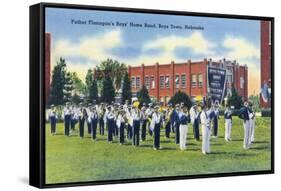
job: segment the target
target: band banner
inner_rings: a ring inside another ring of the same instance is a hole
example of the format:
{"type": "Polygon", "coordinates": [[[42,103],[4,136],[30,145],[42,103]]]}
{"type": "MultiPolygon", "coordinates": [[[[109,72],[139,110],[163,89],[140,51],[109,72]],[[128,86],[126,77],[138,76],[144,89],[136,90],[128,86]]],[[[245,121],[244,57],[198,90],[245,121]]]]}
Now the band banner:
{"type": "Polygon", "coordinates": [[[207,74],[208,81],[208,91],[209,95],[214,103],[216,102],[221,103],[223,99],[224,95],[226,79],[226,70],[222,68],[217,68],[208,66],[208,76],[207,74]]]}

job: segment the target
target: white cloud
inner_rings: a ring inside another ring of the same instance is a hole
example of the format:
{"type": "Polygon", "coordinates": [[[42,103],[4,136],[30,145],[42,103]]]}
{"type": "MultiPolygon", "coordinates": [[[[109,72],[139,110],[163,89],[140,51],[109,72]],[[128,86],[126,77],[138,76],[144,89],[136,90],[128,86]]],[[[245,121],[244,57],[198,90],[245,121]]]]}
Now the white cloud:
{"type": "Polygon", "coordinates": [[[213,50],[211,50],[215,47],[214,43],[209,41],[203,36],[201,32],[195,32],[188,36],[177,36],[173,35],[165,37],[161,37],[153,41],[148,42],[143,45],[143,50],[147,50],[151,49],[160,48],[167,52],[168,52],[172,53],[175,49],[179,47],[184,48],[189,48],[196,54],[204,54],[202,55],[214,54],[213,50]]]}
{"type": "Polygon", "coordinates": [[[194,32],[188,36],[175,36],[175,35],[159,37],[148,42],[144,42],[142,46],[142,52],[139,56],[132,58],[119,57],[110,53],[110,49],[124,46],[121,30],[115,30],[110,32],[88,37],[82,37],[79,41],[75,42],[66,39],[62,39],[55,42],[52,48],[52,67],[60,57],[84,57],[85,61],[66,60],[68,64],[68,69],[73,72],[76,72],[81,79],[84,80],[88,69],[94,67],[95,65],[108,58],[112,58],[129,65],[139,65],[143,63],[146,65],[151,65],[157,62],[160,64],[167,64],[172,61],[179,62],[187,61],[187,59],[191,59],[194,61],[197,57],[201,60],[205,58],[211,58],[214,60],[218,60],[225,57],[228,60],[236,60],[242,65],[246,64],[249,69],[249,90],[259,90],[259,84],[255,82],[259,81],[260,65],[260,48],[256,46],[247,40],[241,37],[234,37],[230,35],[226,36],[221,42],[214,43],[208,39],[200,32],[194,32]],[[194,56],[190,58],[181,58],[176,55],[176,48],[189,48],[194,56]],[[146,54],[153,49],[158,49],[162,51],[156,56],[152,54],[146,54]],[[223,48],[226,51],[216,51],[219,47],[223,48]],[[217,46],[220,43],[221,46],[217,46]]]}
{"type": "Polygon", "coordinates": [[[109,57],[113,57],[113,56],[109,54],[107,50],[113,48],[120,46],[122,43],[121,34],[120,30],[115,30],[110,32],[99,35],[88,37],[84,37],[78,42],[72,42],[68,40],[64,39],[62,40],[58,40],[55,44],[53,48],[52,57],[54,62],[55,61],[59,59],[59,57],[66,57],[70,56],[75,57],[75,56],[80,57],[84,57],[88,60],[95,62],[102,60],[104,60],[109,57]]]}
{"type": "Polygon", "coordinates": [[[239,64],[248,66],[248,80],[249,94],[255,94],[259,91],[260,85],[260,48],[256,46],[243,37],[235,37],[228,35],[230,36],[226,36],[222,43],[222,46],[228,50],[225,53],[225,57],[228,59],[234,60],[235,58],[239,64]]]}
{"type": "Polygon", "coordinates": [[[259,59],[260,57],[260,49],[245,39],[240,37],[237,37],[227,36],[223,42],[223,47],[224,47],[230,50],[226,56],[231,59],[250,59],[254,58],[259,59]]]}

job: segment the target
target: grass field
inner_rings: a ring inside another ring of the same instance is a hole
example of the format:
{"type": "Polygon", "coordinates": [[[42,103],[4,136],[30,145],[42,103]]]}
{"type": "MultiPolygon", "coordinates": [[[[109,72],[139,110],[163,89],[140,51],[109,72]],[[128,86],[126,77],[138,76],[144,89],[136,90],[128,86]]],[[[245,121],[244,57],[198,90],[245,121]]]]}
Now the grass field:
{"type": "MultiPolygon", "coordinates": [[[[242,149],[243,139],[243,130],[242,121],[234,117],[231,142],[225,142],[224,137],[224,121],[221,117],[219,121],[219,138],[211,138],[211,154],[205,156],[201,152],[201,141],[196,142],[193,138],[191,125],[189,128],[187,141],[188,143],[186,151],[180,151],[179,146],[174,144],[174,133],[169,140],[164,138],[164,128],[161,132],[161,144],[162,150],[154,151],[152,145],[154,140],[149,136],[145,142],[141,142],[141,147],[133,147],[128,140],[125,145],[119,145],[116,138],[113,144],[107,144],[107,136],[98,136],[94,143],[88,134],[82,140],[78,136],[78,125],[76,125],[76,129],[70,137],[65,137],[63,134],[64,130],[62,122],[57,125],[57,135],[52,136],[50,132],[50,125],[46,123],[46,183],[82,182],[85,181],[106,180],[134,178],[185,175],[215,173],[267,170],[271,169],[271,131],[270,126],[271,122],[271,118],[262,118],[258,117],[256,121],[255,138],[255,142],[250,150],[246,150],[242,149]]],[[[85,125],[85,133],[87,128],[85,125]]]]}

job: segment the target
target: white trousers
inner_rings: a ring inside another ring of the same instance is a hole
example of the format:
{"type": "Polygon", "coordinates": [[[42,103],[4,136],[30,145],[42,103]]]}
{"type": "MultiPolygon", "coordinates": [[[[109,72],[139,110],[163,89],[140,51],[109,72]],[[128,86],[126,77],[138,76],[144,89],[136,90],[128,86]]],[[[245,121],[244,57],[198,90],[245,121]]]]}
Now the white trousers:
{"type": "Polygon", "coordinates": [[[231,139],[231,132],[232,126],[231,119],[225,119],[225,140],[228,141],[231,139]]]}
{"type": "Polygon", "coordinates": [[[250,137],[251,133],[250,120],[247,120],[243,122],[244,130],[244,140],[243,147],[244,149],[248,149],[250,147],[251,141],[250,137]]]}
{"type": "Polygon", "coordinates": [[[210,153],[210,142],[211,132],[210,128],[206,125],[202,125],[202,152],[203,154],[210,153]]]}
{"type": "Polygon", "coordinates": [[[251,143],[254,142],[254,138],[255,128],[255,119],[250,119],[250,139],[251,143]]]}
{"type": "Polygon", "coordinates": [[[187,138],[188,126],[186,125],[182,125],[182,123],[179,127],[180,135],[180,148],[181,150],[185,150],[186,148],[187,138]]]}

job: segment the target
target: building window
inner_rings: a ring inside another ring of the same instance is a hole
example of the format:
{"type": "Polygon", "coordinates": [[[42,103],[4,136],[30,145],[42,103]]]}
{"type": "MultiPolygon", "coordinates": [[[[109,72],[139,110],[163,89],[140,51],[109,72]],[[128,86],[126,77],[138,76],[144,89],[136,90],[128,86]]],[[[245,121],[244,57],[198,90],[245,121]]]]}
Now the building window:
{"type": "Polygon", "coordinates": [[[179,87],[180,82],[179,75],[176,75],[175,78],[175,79],[176,88],[180,88],[179,87]]]}
{"type": "Polygon", "coordinates": [[[240,88],[243,89],[244,87],[244,78],[242,77],[240,77],[240,88]]]}
{"type": "Polygon", "coordinates": [[[155,88],[155,83],[154,76],[151,76],[150,79],[150,84],[151,82],[150,86],[152,90],[153,89],[155,88]]]}
{"type": "Polygon", "coordinates": [[[192,82],[191,86],[194,87],[192,88],[197,87],[197,76],[194,74],[193,73],[191,78],[192,78],[191,84],[192,82]]]}
{"type": "Polygon", "coordinates": [[[139,89],[141,85],[140,78],[141,77],[136,77],[136,89],[139,89]]]}
{"type": "Polygon", "coordinates": [[[136,88],[136,78],[135,77],[131,77],[131,82],[132,88],[136,88]]]}
{"type": "Polygon", "coordinates": [[[166,76],[165,79],[165,87],[168,88],[169,88],[170,81],[169,80],[169,76],[166,76]]]}
{"type": "Polygon", "coordinates": [[[160,76],[160,88],[164,88],[165,86],[165,77],[164,76],[160,76]]]}
{"type": "Polygon", "coordinates": [[[150,88],[150,84],[149,77],[147,75],[145,78],[145,85],[148,90],[150,88]]]}
{"type": "Polygon", "coordinates": [[[198,87],[202,87],[203,85],[203,75],[202,74],[198,74],[198,87]]]}
{"type": "Polygon", "coordinates": [[[186,74],[182,74],[181,77],[181,86],[182,88],[186,88],[186,74]]]}

